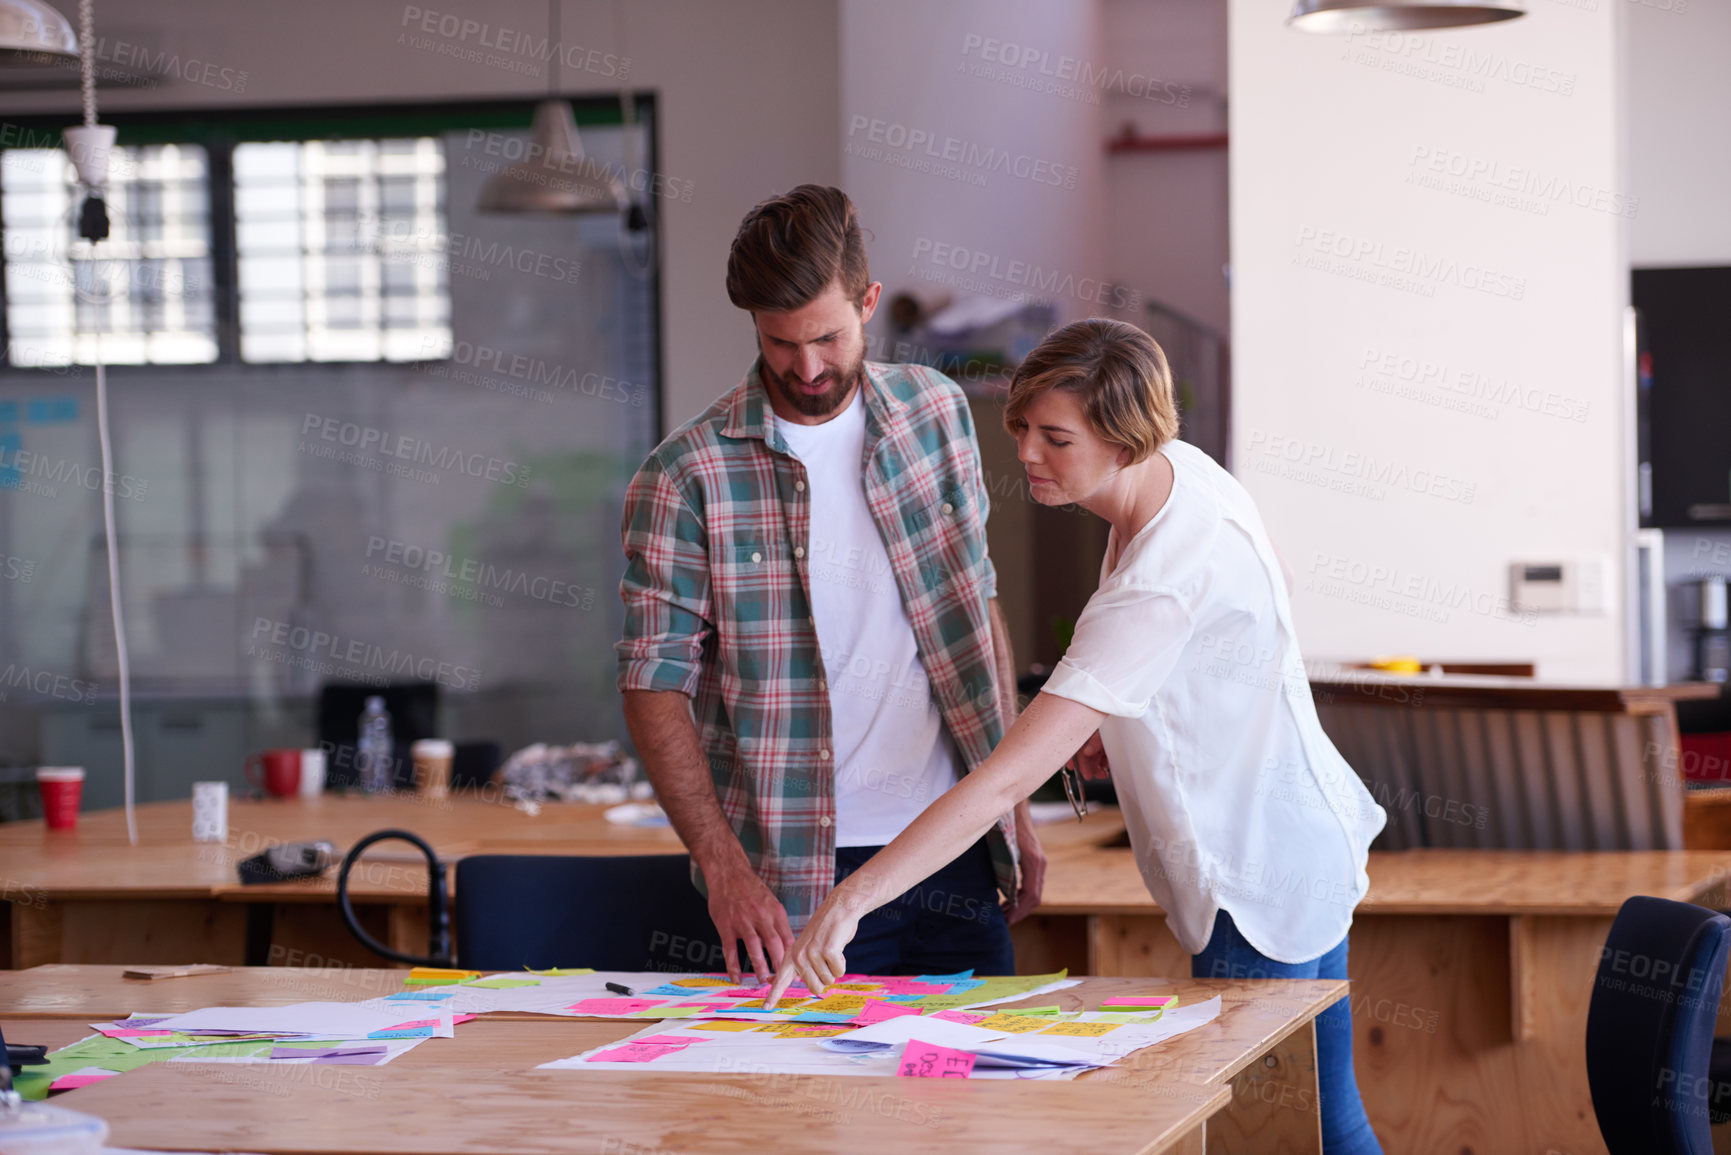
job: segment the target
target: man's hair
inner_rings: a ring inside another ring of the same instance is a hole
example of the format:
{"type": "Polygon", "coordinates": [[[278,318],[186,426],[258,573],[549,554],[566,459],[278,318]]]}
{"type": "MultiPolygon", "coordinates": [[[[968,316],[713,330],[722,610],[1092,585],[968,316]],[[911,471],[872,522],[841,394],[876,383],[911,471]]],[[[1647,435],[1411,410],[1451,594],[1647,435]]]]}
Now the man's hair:
{"type": "Polygon", "coordinates": [[[808,304],[822,294],[832,282],[839,282],[843,294],[859,308],[869,285],[869,269],[855,207],[846,194],[833,187],[805,184],[755,205],[744,218],[732,244],[728,261],[726,286],[732,304],[749,312],[790,312],[808,304]]]}
{"type": "Polygon", "coordinates": [[[1004,414],[1005,427],[1013,434],[1030,404],[1050,389],[1065,389],[1079,398],[1094,432],[1105,440],[1130,451],[1130,464],[1138,463],[1178,435],[1180,424],[1169,367],[1164,353],[1152,337],[1136,326],[1103,317],[1074,322],[1051,333],[1024,359],[1013,375],[1004,414]]]}

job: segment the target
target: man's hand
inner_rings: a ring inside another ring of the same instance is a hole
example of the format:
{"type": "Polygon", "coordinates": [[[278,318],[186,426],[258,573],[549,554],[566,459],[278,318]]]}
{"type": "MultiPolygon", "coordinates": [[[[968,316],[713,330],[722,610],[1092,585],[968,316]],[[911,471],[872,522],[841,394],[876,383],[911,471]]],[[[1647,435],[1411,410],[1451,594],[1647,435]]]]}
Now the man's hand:
{"type": "Polygon", "coordinates": [[[1082,746],[1073,757],[1072,762],[1084,779],[1103,780],[1110,776],[1110,768],[1100,734],[1097,730],[1082,746]]]}
{"type": "Polygon", "coordinates": [[[741,980],[737,946],[742,941],[759,983],[769,983],[795,940],[783,905],[755,873],[748,870],[723,873],[715,878],[706,875],[710,915],[720,936],[729,979],[737,985],[741,980]]]}
{"type": "Polygon", "coordinates": [[[1047,858],[1031,820],[1027,818],[1027,808],[1023,806],[1017,808],[1017,840],[1020,869],[1017,895],[1013,902],[1006,900],[1003,905],[1008,923],[1013,924],[1028,916],[1040,904],[1047,865],[1047,858]]]}

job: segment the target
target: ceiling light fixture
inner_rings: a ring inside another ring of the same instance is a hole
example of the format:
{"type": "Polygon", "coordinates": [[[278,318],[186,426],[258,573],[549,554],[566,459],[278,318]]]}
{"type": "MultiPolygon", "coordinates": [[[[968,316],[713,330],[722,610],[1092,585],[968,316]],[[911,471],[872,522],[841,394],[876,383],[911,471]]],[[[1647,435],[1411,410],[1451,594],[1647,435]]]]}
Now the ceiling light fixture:
{"type": "Polygon", "coordinates": [[[1339,33],[1424,30],[1487,24],[1516,18],[1526,14],[1518,0],[1350,0],[1297,0],[1287,25],[1306,32],[1339,33]]]}
{"type": "Polygon", "coordinates": [[[0,66],[43,66],[61,64],[78,57],[78,39],[70,23],[54,8],[40,0],[0,0],[0,66]]]}
{"type": "Polygon", "coordinates": [[[623,187],[604,165],[585,157],[570,103],[558,96],[558,82],[562,74],[563,52],[559,37],[559,0],[549,0],[549,54],[558,58],[549,71],[548,98],[535,107],[527,159],[492,176],[482,188],[477,207],[484,213],[559,213],[620,212],[627,204],[623,187]]]}

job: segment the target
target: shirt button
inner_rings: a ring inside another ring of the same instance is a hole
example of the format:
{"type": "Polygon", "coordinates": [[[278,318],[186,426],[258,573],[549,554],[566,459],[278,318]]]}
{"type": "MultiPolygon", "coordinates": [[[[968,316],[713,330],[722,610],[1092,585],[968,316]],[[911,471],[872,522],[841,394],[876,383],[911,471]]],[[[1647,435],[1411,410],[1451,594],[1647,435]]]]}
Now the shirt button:
{"type": "Polygon", "coordinates": [[[830,751],[827,749],[820,749],[819,755],[820,760],[828,760],[830,756],[830,751]]]}
{"type": "Polygon", "coordinates": [[[751,556],[751,561],[754,563],[760,563],[762,560],[762,556],[760,552],[753,552],[751,556]]]}
{"type": "Polygon", "coordinates": [[[796,480],[794,483],[795,492],[803,492],[806,488],[803,480],[796,480]]]}
{"type": "Polygon", "coordinates": [[[794,550],[794,554],[796,558],[803,558],[805,554],[803,547],[796,546],[794,550]]]}
{"type": "Polygon", "coordinates": [[[819,827],[827,828],[833,825],[833,820],[827,816],[821,816],[818,820],[819,827]]]}
{"type": "Polygon", "coordinates": [[[953,512],[953,506],[949,503],[942,503],[941,512],[947,515],[953,512]]]}

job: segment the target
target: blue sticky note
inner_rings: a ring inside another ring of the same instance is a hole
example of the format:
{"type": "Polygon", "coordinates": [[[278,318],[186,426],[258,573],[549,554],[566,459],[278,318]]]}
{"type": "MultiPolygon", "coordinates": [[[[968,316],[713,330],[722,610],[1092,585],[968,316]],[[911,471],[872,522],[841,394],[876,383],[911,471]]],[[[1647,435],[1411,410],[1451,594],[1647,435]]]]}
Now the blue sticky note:
{"type": "Polygon", "coordinates": [[[953,983],[973,979],[975,970],[970,969],[952,974],[942,975],[918,975],[915,981],[934,984],[941,983],[953,983]]]}
{"type": "Polygon", "coordinates": [[[855,1016],[847,1013],[815,1012],[803,1012],[793,1017],[790,1021],[798,1023],[814,1023],[845,1024],[850,1023],[855,1016]]]}
{"type": "Polygon", "coordinates": [[[401,992],[386,996],[386,1001],[439,1001],[453,997],[452,992],[401,992]]]}
{"type": "Polygon", "coordinates": [[[985,985],[985,980],[977,979],[969,979],[953,983],[946,993],[950,995],[960,995],[985,985]]]}
{"type": "Polygon", "coordinates": [[[400,1031],[384,1030],[371,1032],[366,1037],[370,1039],[402,1039],[424,1037],[431,1037],[435,1029],[431,1027],[400,1031]]]}
{"type": "Polygon", "coordinates": [[[672,984],[664,984],[653,989],[637,992],[641,996],[653,996],[676,997],[693,1000],[697,994],[701,994],[701,988],[682,987],[672,984]]]}
{"type": "Polygon", "coordinates": [[[916,994],[874,994],[870,996],[888,1002],[907,1003],[919,1001],[928,996],[916,994]]]}

